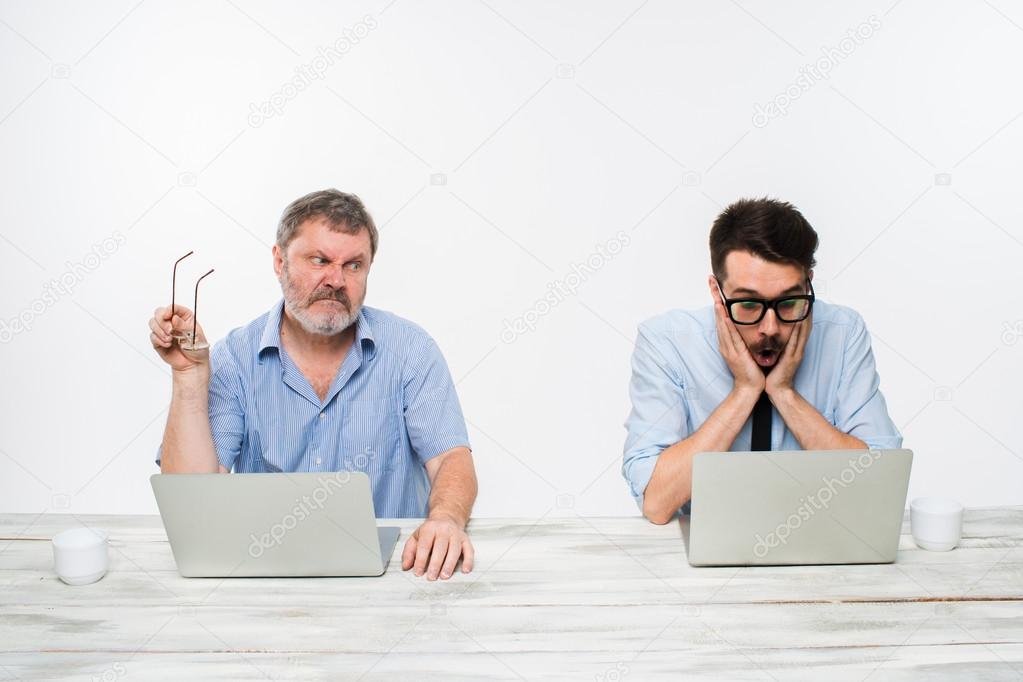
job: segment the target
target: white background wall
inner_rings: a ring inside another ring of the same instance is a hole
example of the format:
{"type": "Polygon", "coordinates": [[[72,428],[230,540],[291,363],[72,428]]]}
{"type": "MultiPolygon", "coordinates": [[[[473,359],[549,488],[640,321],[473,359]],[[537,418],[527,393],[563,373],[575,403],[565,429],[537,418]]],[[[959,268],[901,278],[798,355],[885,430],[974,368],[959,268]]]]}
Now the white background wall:
{"type": "Polygon", "coordinates": [[[172,261],[192,248],[197,252],[183,269],[183,297],[198,274],[213,266],[198,314],[213,339],[261,314],[280,296],[269,256],[276,220],[290,199],[330,185],[362,196],[383,229],[367,302],[416,320],[435,336],[449,361],[470,426],[481,483],[479,515],[636,514],[619,472],[632,340],[638,322],[667,308],[705,305],[708,227],[722,207],[739,196],[781,196],[800,207],[822,237],[816,286],[821,298],[854,306],[868,322],[889,407],[916,456],[910,494],[950,494],[973,506],[1023,502],[1020,380],[1023,361],[1021,150],[1023,143],[1023,8],[1011,2],[619,2],[251,2],[129,2],[97,3],[0,2],[0,287],[0,386],[0,511],[156,512],[148,482],[169,399],[169,375],[148,346],[146,322],[155,306],[168,304],[172,261]],[[510,343],[502,341],[503,324],[536,309],[538,299],[621,230],[631,243],[510,343]],[[316,58],[348,29],[361,35],[333,65],[316,58]],[[324,68],[303,91],[282,90],[299,68],[324,68]],[[784,115],[753,115],[774,100],[786,106],[784,115]],[[274,99],[278,109],[257,121],[259,103],[274,99]],[[46,283],[63,278],[74,287],[55,294],[46,283]],[[819,62],[827,79],[805,71],[819,62]]]}

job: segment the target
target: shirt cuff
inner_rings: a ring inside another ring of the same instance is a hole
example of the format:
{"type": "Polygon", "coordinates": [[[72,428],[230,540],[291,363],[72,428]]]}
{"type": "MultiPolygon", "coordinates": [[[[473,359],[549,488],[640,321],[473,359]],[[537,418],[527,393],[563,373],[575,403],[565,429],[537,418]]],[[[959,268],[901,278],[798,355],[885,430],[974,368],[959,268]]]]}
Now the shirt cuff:
{"type": "Polygon", "coordinates": [[[463,436],[450,436],[445,438],[438,438],[430,441],[415,449],[420,462],[424,463],[452,449],[459,447],[463,447],[472,450],[467,437],[463,436]]]}
{"type": "Polygon", "coordinates": [[[630,492],[642,509],[643,494],[652,476],[657,460],[657,456],[647,456],[645,457],[638,457],[630,461],[626,467],[626,477],[630,488],[630,492]]]}

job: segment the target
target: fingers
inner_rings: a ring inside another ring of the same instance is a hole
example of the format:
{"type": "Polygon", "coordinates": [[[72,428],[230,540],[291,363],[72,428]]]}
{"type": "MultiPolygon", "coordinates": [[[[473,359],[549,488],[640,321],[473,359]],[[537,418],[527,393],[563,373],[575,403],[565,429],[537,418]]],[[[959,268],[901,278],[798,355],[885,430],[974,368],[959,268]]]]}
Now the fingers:
{"type": "Polygon", "coordinates": [[[433,531],[426,526],[421,527],[412,572],[417,576],[422,576],[426,571],[428,562],[434,539],[433,531]]]}
{"type": "Polygon", "coordinates": [[[731,345],[731,350],[734,357],[742,357],[748,354],[748,349],[741,335],[738,331],[734,323],[725,315],[722,321],[728,341],[731,345]]]}
{"type": "Polygon", "coordinates": [[[169,324],[169,328],[172,329],[190,331],[193,322],[191,317],[185,317],[175,314],[172,318],[169,324]]]}
{"type": "Polygon", "coordinates": [[[172,339],[169,334],[169,329],[166,329],[154,318],[149,321],[149,327],[151,331],[150,338],[152,345],[156,348],[170,348],[172,339]]]}
{"type": "Polygon", "coordinates": [[[417,537],[418,531],[408,538],[404,546],[402,554],[402,570],[409,570],[412,566],[416,556],[417,546],[417,537]]]}
{"type": "Polygon", "coordinates": [[[712,296],[712,300],[716,303],[720,302],[720,293],[715,278],[712,276],[708,276],[708,287],[712,296]]]}
{"type": "MultiPolygon", "coordinates": [[[[796,324],[791,335],[782,352],[778,362],[778,366],[783,366],[794,368],[798,367],[802,359],[808,332],[806,324],[807,319],[796,324]]],[[[777,373],[780,376],[784,373],[777,373]]]]}
{"type": "Polygon", "coordinates": [[[474,548],[468,535],[466,535],[462,542],[462,553],[463,557],[462,564],[462,573],[470,573],[474,567],[474,548]]]}
{"type": "Polygon", "coordinates": [[[402,554],[402,570],[412,570],[417,577],[424,576],[430,581],[439,579],[447,580],[455,573],[459,560],[462,559],[462,573],[469,573],[474,567],[474,550],[466,533],[454,524],[438,524],[434,521],[426,521],[405,544],[402,554]]]}
{"type": "Polygon", "coordinates": [[[741,335],[734,324],[730,319],[726,319],[725,324],[727,329],[735,351],[740,354],[748,350],[746,345],[741,335]]]}
{"type": "Polygon", "coordinates": [[[799,335],[797,348],[795,350],[795,359],[798,363],[802,359],[807,341],[811,330],[811,324],[809,316],[807,319],[799,323],[799,327],[798,331],[799,335]]]}
{"type": "Polygon", "coordinates": [[[730,335],[720,314],[716,309],[715,312],[715,322],[719,345],[719,349],[727,358],[732,347],[732,343],[730,339],[730,335]]]}
{"type": "Polygon", "coordinates": [[[169,316],[169,307],[159,307],[154,310],[153,316],[149,322],[149,327],[151,331],[151,338],[156,337],[153,341],[153,346],[166,348],[170,346],[171,341],[170,334],[172,328],[169,316]]]}
{"type": "MultiPolygon", "coordinates": [[[[154,311],[154,318],[160,321],[170,321],[171,317],[171,306],[162,306],[156,308],[154,311]]],[[[174,314],[186,320],[191,320],[192,316],[192,311],[188,308],[184,306],[175,304],[174,309],[174,314]]]]}
{"type": "Polygon", "coordinates": [[[171,343],[162,341],[155,333],[150,333],[150,342],[154,349],[165,349],[169,347],[171,343]]]}
{"type": "Polygon", "coordinates": [[[797,365],[799,360],[798,355],[801,352],[802,322],[796,324],[792,334],[783,350],[779,359],[778,364],[784,363],[793,367],[797,365]]]}
{"type": "Polygon", "coordinates": [[[708,284],[718,321],[723,321],[727,318],[724,301],[719,287],[713,278],[709,278],[708,284]]]}
{"type": "Polygon", "coordinates": [[[452,538],[448,545],[446,558],[440,570],[440,578],[446,580],[453,574],[459,558],[462,554],[463,542],[458,538],[452,538]]]}
{"type": "Polygon", "coordinates": [[[716,281],[713,277],[708,277],[708,285],[711,291],[712,297],[715,302],[716,324],[718,329],[719,341],[726,341],[730,343],[733,351],[741,354],[746,348],[745,343],[727,313],[721,291],[716,281]]]}
{"type": "Polygon", "coordinates": [[[715,317],[715,322],[718,334],[719,346],[724,351],[726,342],[730,342],[730,334],[725,325],[726,319],[726,312],[719,291],[713,278],[709,278],[708,283],[713,302],[715,317]]]}
{"type": "MultiPolygon", "coordinates": [[[[170,348],[173,342],[171,335],[174,329],[182,330],[191,325],[194,318],[192,310],[180,305],[175,305],[173,315],[170,306],[156,307],[148,324],[151,332],[150,340],[154,348],[170,348]]],[[[196,338],[205,341],[200,329],[196,328],[196,338]]]]}
{"type": "MultiPolygon", "coordinates": [[[[204,364],[208,362],[209,353],[209,349],[208,345],[197,345],[197,347],[190,347],[187,342],[181,342],[178,347],[181,353],[190,361],[196,364],[204,364]]],[[[196,338],[196,345],[204,341],[200,338],[196,338]]]]}
{"type": "MultiPolygon", "coordinates": [[[[193,312],[188,308],[184,306],[175,304],[173,317],[179,319],[183,322],[191,323],[193,316],[193,312]]],[[[161,322],[172,322],[171,306],[169,306],[155,308],[153,318],[161,322]]]]}
{"type": "Polygon", "coordinates": [[[708,284],[714,304],[715,323],[718,337],[719,349],[726,364],[738,382],[756,384],[761,374],[741,335],[729,316],[727,312],[723,298],[723,293],[713,277],[708,277],[708,284]]]}
{"type": "MultiPolygon", "coordinates": [[[[180,317],[183,321],[187,322],[191,322],[194,316],[192,310],[184,306],[180,305],[174,305],[174,315],[180,317]]],[[[168,308],[169,311],[169,305],[168,308]]]]}
{"type": "Polygon", "coordinates": [[[448,551],[449,539],[446,535],[442,534],[435,535],[433,546],[430,553],[430,560],[426,575],[427,579],[431,581],[436,580],[440,572],[448,551]]]}
{"type": "Polygon", "coordinates": [[[801,322],[794,325],[792,333],[782,351],[781,356],[783,358],[791,357],[797,345],[798,345],[802,326],[802,322],[801,322]]]}

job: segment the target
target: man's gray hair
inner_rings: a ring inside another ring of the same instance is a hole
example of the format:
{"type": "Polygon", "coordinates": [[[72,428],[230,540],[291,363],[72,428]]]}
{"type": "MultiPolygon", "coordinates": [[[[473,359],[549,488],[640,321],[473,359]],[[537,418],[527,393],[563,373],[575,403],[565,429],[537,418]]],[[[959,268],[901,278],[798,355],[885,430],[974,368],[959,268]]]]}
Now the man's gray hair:
{"type": "Polygon", "coordinates": [[[363,229],[368,230],[371,247],[371,258],[376,254],[378,242],[378,231],[372,218],[362,202],[356,195],[347,193],[332,188],[311,193],[297,199],[287,206],[282,215],[277,229],[276,244],[283,252],[296,235],[298,229],[306,220],[316,217],[326,218],[332,230],[353,235],[357,234],[363,229]]]}

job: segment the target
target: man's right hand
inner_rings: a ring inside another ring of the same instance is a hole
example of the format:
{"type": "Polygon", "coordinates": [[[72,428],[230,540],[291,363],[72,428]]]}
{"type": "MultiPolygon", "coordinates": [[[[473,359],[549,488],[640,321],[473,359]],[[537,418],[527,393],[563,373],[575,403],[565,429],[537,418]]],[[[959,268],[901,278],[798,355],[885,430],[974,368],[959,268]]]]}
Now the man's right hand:
{"type": "MultiPolygon", "coordinates": [[[[209,369],[209,350],[207,346],[201,350],[190,351],[182,349],[178,341],[171,336],[172,330],[186,330],[191,332],[194,318],[192,311],[183,306],[175,305],[173,317],[170,306],[157,308],[149,322],[151,344],[159,356],[176,372],[186,372],[193,369],[209,369]]],[[[205,345],[206,339],[201,327],[196,325],[196,338],[205,345]]]]}
{"type": "Polygon", "coordinates": [[[734,378],[734,386],[736,390],[747,389],[758,396],[764,391],[766,384],[764,372],[756,362],[734,324],[728,315],[715,279],[712,275],[708,280],[711,295],[714,302],[715,316],[720,351],[734,378]]]}

